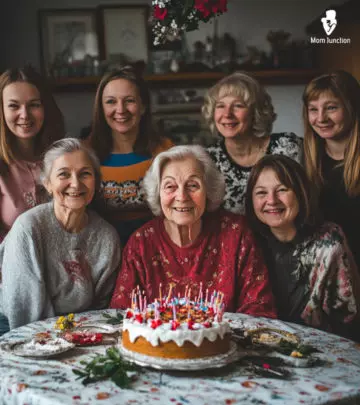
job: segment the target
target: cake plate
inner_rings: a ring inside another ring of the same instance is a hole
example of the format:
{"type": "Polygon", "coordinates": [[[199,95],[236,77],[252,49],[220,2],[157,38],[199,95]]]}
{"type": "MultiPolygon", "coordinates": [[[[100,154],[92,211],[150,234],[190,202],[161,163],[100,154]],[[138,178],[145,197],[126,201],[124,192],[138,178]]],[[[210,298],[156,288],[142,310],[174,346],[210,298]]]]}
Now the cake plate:
{"type": "Polygon", "coordinates": [[[229,364],[238,360],[248,354],[239,350],[236,343],[232,341],[230,343],[230,348],[228,352],[220,355],[194,359],[167,359],[140,354],[126,349],[120,345],[120,351],[124,359],[141,366],[154,368],[160,370],[200,370],[224,367],[229,364]]]}

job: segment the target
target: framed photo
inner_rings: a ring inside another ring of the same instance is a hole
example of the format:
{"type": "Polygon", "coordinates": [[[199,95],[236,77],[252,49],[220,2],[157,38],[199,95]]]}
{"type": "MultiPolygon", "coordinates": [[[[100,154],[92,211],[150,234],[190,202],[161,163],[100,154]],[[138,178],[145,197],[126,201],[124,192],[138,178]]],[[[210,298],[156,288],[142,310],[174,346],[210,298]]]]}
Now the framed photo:
{"type": "Polygon", "coordinates": [[[180,113],[166,114],[154,114],[154,120],[162,134],[173,141],[175,145],[188,144],[199,144],[203,146],[208,146],[216,142],[217,138],[215,138],[205,124],[200,113],[188,113],[178,112],[180,113]]]}
{"type": "Polygon", "coordinates": [[[149,11],[147,5],[129,6],[120,6],[115,5],[111,6],[99,6],[100,19],[99,17],[100,27],[99,33],[100,43],[101,58],[111,62],[124,61],[131,63],[143,61],[147,64],[148,59],[149,41],[149,36],[148,15],[149,11]]]}
{"type": "Polygon", "coordinates": [[[99,55],[96,18],[96,9],[40,9],[38,13],[39,22],[41,63],[44,71],[48,72],[51,67],[70,64],[77,61],[83,61],[87,55],[92,58],[97,58],[99,55]]]}

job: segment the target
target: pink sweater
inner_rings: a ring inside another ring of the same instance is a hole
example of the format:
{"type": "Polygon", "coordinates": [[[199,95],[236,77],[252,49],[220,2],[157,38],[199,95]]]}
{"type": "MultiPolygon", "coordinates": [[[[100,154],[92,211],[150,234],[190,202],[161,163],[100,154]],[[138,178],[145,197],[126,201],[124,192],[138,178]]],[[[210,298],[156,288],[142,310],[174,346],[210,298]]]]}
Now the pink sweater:
{"type": "Polygon", "coordinates": [[[45,194],[44,189],[40,184],[39,178],[40,170],[40,162],[35,162],[17,161],[10,164],[7,169],[1,168],[0,179],[0,243],[10,229],[15,220],[20,214],[33,207],[45,201],[45,194]]]}

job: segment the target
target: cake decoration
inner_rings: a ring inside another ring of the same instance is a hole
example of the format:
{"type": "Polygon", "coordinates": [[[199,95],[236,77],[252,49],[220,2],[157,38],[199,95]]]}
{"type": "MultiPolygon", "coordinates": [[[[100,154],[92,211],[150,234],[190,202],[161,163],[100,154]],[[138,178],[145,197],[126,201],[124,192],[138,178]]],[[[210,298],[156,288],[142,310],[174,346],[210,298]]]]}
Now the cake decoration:
{"type": "Polygon", "coordinates": [[[159,297],[148,305],[145,293],[138,287],[131,292],[131,307],[127,309],[123,325],[122,346],[129,350],[153,356],[176,358],[195,358],[221,354],[229,350],[231,329],[228,323],[223,321],[224,307],[224,294],[219,291],[210,292],[206,289],[204,298],[202,283],[200,283],[199,293],[192,298],[191,287],[186,286],[183,298],[179,294],[175,296],[173,283],[169,285],[167,294],[163,294],[162,284],[159,285],[159,297]]]}

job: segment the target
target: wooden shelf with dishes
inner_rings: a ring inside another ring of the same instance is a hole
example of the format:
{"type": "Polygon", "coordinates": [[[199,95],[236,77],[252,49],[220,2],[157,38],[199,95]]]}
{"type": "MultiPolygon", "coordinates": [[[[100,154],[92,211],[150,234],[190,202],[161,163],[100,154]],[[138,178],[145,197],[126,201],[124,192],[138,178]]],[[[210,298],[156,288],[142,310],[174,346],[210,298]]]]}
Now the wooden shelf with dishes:
{"type": "MultiPolygon", "coordinates": [[[[177,72],[179,73],[155,74],[145,75],[145,78],[148,82],[151,88],[186,87],[206,87],[213,84],[227,74],[220,72],[177,72]]],[[[248,71],[264,85],[288,85],[305,84],[320,73],[315,69],[275,69],[273,70],[256,70],[248,71]]],[[[100,80],[99,76],[88,76],[84,77],[63,77],[50,80],[56,92],[67,92],[74,91],[78,92],[85,91],[94,91],[100,80]]]]}

